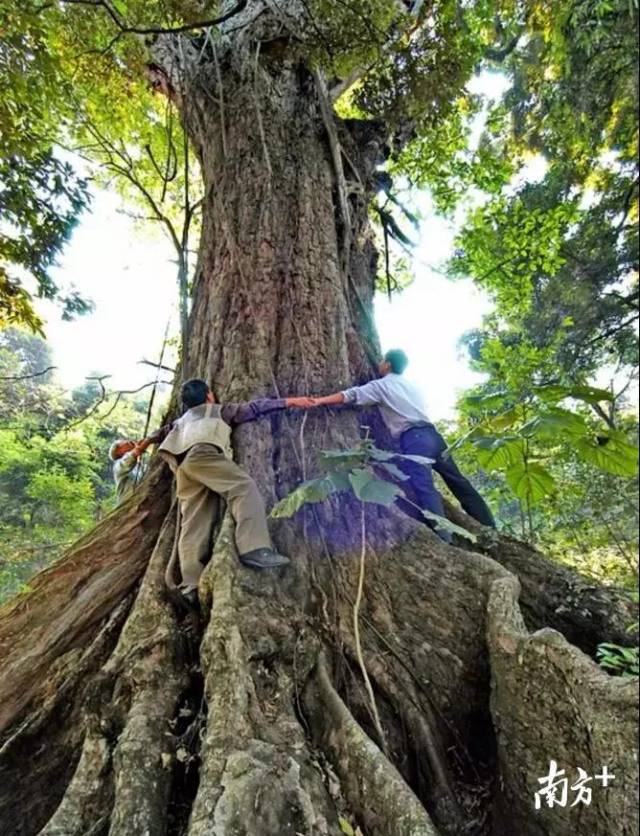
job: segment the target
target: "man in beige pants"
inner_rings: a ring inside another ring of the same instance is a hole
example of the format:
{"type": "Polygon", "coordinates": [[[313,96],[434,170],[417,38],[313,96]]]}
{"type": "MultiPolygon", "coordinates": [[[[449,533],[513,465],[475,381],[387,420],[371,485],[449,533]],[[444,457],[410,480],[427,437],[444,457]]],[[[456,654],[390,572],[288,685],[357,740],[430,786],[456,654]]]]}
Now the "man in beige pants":
{"type": "Polygon", "coordinates": [[[196,602],[198,582],[210,551],[212,530],[218,515],[219,496],[226,501],[236,525],[235,538],[240,561],[255,570],[286,565],[290,561],[272,548],[263,500],[253,479],[233,461],[230,442],[232,427],[277,410],[290,407],[307,408],[313,404],[310,398],[260,399],[245,403],[218,405],[206,381],[194,379],[184,383],[180,392],[185,413],[177,420],[156,432],[147,441],[160,444],[159,451],[175,473],[177,494],[182,518],[178,549],[182,580],[180,588],[189,601],[196,602]]]}

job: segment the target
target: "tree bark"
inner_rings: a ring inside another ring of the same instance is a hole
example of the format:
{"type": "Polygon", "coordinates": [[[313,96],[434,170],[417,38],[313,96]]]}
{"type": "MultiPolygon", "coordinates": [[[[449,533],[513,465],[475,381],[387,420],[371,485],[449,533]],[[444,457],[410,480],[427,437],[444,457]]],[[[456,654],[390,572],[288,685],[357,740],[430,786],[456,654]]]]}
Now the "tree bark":
{"type": "MultiPolygon", "coordinates": [[[[485,534],[477,550],[447,545],[395,509],[366,508],[366,574],[360,615],[361,655],[355,643],[353,608],[361,547],[360,508],[345,494],[271,528],[277,545],[293,563],[285,569],[260,574],[240,566],[233,543],[233,523],[227,516],[218,535],[200,587],[202,620],[175,611],[161,581],[174,538],[174,512],[168,471],[158,461],[131,499],[32,584],[32,590],[0,616],[0,831],[11,836],[188,834],[188,836],[305,836],[340,833],[349,825],[367,835],[566,833],[569,813],[528,824],[537,774],[547,756],[594,772],[608,759],[624,788],[634,777],[634,761],[621,753],[635,700],[631,687],[600,673],[593,662],[565,642],[537,632],[532,638],[519,620],[515,573],[524,589],[523,604],[531,627],[552,625],[578,641],[592,618],[585,645],[619,637],[628,603],[611,592],[603,608],[586,594],[559,603],[569,573],[558,573],[542,556],[506,539],[485,534]],[[573,705],[587,676],[598,688],[598,701],[582,700],[579,717],[550,709],[545,686],[573,705]],[[598,747],[572,740],[591,723],[604,730],[604,719],[621,724],[612,740],[598,733],[598,747]],[[562,662],[550,669],[535,656],[538,648],[562,643],[562,662]],[[384,740],[378,732],[359,662],[364,662],[374,694],[384,740]],[[541,708],[547,734],[538,740],[527,713],[541,708]]],[[[271,12],[201,48],[199,65],[187,46],[164,40],[156,46],[176,89],[187,130],[202,165],[206,201],[190,325],[188,359],[182,375],[209,379],[219,400],[331,391],[369,378],[379,349],[371,318],[377,255],[366,215],[386,140],[382,125],[341,121],[329,126],[320,86],[271,12]]],[[[254,476],[269,505],[315,473],[317,450],[353,446],[367,421],[381,444],[387,444],[376,416],[348,410],[284,413],[239,428],[234,434],[235,457],[254,476]]],[[[601,812],[613,808],[610,798],[588,819],[592,836],[627,833],[601,812]]],[[[628,798],[621,808],[630,826],[638,815],[628,798]]]]}

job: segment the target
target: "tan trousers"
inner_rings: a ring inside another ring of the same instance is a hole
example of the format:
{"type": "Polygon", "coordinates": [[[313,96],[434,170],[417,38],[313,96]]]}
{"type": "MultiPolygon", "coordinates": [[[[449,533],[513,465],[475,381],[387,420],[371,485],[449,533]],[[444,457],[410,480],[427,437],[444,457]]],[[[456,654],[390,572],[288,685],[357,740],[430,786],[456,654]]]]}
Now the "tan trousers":
{"type": "Polygon", "coordinates": [[[189,450],[176,472],[176,489],[181,512],[181,527],[178,548],[183,587],[196,587],[210,553],[212,529],[217,517],[220,496],[226,501],[236,525],[235,536],[238,553],[244,554],[255,549],[271,546],[263,500],[254,481],[236,463],[229,459],[215,446],[208,444],[197,444],[189,450]]]}

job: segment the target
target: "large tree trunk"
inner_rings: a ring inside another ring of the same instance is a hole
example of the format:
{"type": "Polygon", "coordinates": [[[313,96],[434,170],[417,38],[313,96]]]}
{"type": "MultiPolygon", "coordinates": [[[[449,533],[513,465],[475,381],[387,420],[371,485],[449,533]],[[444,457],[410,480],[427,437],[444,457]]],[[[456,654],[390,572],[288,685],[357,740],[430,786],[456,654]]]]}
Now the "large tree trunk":
{"type": "MultiPolygon", "coordinates": [[[[624,638],[631,605],[616,593],[597,591],[521,544],[483,534],[477,550],[447,545],[394,509],[362,510],[345,495],[273,526],[274,540],[293,561],[284,571],[257,573],[241,567],[234,549],[232,521],[225,517],[201,584],[202,620],[175,610],[161,580],[175,537],[170,475],[158,461],[135,495],[47,572],[0,618],[1,668],[0,832],[14,836],[149,835],[281,836],[339,834],[347,821],[368,836],[417,836],[421,834],[632,834],[638,816],[628,789],[635,777],[631,732],[638,706],[634,687],[606,675],[552,627],[591,652],[598,641],[624,638]],[[571,771],[580,766],[593,775],[606,764],[617,777],[608,790],[596,789],[589,813],[553,809],[533,816],[533,795],[552,758],[571,771]],[[359,655],[353,616],[363,546],[366,570],[359,626],[363,648],[359,655]],[[530,636],[519,613],[517,575],[521,578],[528,627],[539,631],[530,636]]],[[[193,145],[199,153],[207,194],[185,374],[208,377],[220,399],[328,391],[370,377],[377,348],[371,308],[376,259],[366,214],[385,137],[376,123],[329,124],[320,82],[280,38],[270,35],[270,17],[264,14],[255,24],[203,48],[198,70],[180,50],[180,75],[166,59],[174,47],[160,44],[193,145]]],[[[269,505],[315,471],[314,451],[354,445],[364,416],[345,410],[277,415],[243,427],[233,437],[237,460],[253,474],[269,505]]]]}

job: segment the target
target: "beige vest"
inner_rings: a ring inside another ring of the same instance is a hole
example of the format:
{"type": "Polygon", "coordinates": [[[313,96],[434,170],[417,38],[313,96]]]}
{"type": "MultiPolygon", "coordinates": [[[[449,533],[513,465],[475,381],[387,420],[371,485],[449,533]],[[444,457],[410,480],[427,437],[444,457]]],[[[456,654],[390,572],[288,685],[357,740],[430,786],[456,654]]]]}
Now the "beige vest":
{"type": "Polygon", "coordinates": [[[229,459],[233,457],[231,446],[231,427],[221,419],[221,407],[217,404],[204,404],[190,409],[180,418],[175,421],[173,426],[166,438],[159,447],[159,453],[169,464],[171,468],[175,471],[178,465],[176,457],[187,452],[190,448],[197,444],[210,444],[219,447],[229,459]]]}

